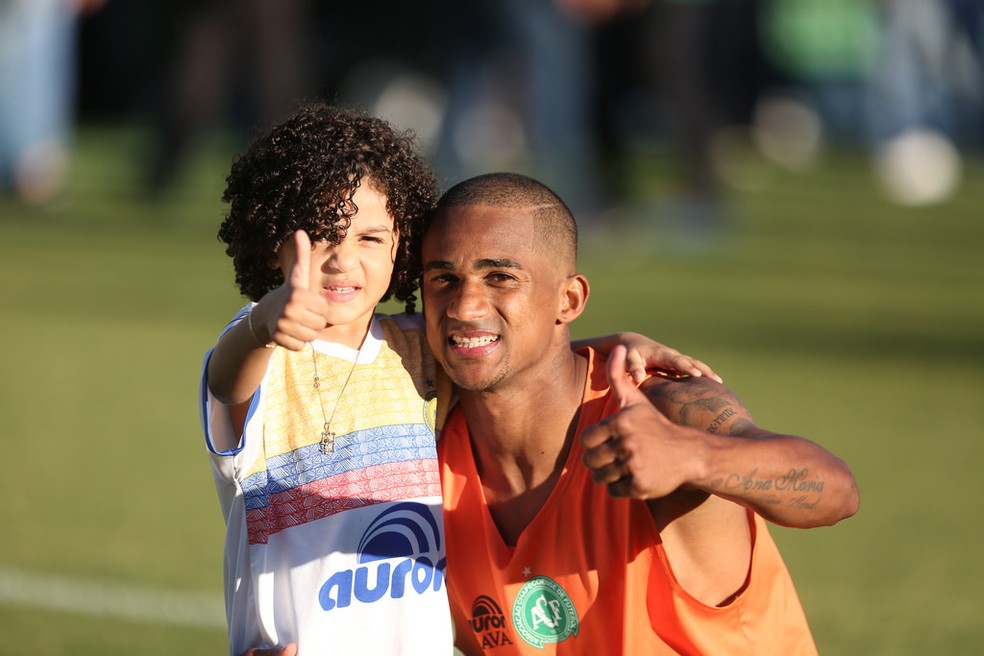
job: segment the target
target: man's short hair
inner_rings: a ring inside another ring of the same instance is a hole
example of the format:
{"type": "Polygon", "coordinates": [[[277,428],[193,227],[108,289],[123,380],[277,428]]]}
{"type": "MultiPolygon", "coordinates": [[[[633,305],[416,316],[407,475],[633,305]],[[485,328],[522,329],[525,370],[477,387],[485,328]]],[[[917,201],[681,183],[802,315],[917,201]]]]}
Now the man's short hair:
{"type": "Polygon", "coordinates": [[[576,262],[577,246],[577,229],[575,220],[569,208],[557,194],[546,185],[530,177],[516,173],[496,172],[469,178],[455,185],[445,192],[438,202],[435,215],[450,207],[481,205],[500,208],[528,209],[535,218],[536,249],[559,257],[568,256],[572,272],[576,262]]]}

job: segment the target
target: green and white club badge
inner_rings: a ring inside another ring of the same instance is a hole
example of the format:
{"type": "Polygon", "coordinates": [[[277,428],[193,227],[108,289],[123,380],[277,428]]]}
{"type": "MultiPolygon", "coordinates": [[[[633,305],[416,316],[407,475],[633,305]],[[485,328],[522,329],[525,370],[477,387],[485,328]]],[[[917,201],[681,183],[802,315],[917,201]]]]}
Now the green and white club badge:
{"type": "Polygon", "coordinates": [[[512,617],[513,623],[522,639],[537,648],[543,648],[544,643],[559,643],[571,636],[578,636],[579,620],[576,609],[570,597],[558,583],[546,576],[535,576],[525,583],[518,593],[512,608],[512,617]]]}

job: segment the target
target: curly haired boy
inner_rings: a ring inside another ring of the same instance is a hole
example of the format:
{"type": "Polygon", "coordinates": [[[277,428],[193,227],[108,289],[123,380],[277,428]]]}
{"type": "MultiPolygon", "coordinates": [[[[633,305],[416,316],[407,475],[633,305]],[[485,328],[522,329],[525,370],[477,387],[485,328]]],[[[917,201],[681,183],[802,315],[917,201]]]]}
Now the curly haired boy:
{"type": "Polygon", "coordinates": [[[224,572],[230,653],[239,654],[249,647],[298,644],[305,653],[448,654],[452,640],[446,594],[441,502],[434,433],[438,373],[426,346],[421,322],[412,316],[419,275],[419,226],[438,195],[434,176],[414,151],[412,140],[380,119],[323,104],[310,104],[258,139],[233,164],[224,198],[230,209],[218,233],[233,261],[239,290],[253,301],[236,315],[205,359],[201,397],[203,424],[227,529],[224,572]],[[393,317],[375,315],[376,304],[391,297],[404,302],[409,314],[393,317]]]}

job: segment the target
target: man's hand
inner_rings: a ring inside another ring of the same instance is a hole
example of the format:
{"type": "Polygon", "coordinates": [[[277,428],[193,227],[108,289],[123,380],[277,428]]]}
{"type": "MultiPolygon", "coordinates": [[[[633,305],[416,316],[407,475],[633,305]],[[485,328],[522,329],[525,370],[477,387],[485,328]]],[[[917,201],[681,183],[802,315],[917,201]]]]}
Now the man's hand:
{"type": "Polygon", "coordinates": [[[318,291],[311,291],[311,241],[303,230],[294,233],[294,257],[289,275],[282,285],[262,298],[253,310],[254,318],[253,325],[260,340],[266,339],[290,350],[300,351],[327,326],[328,303],[318,291]]]}
{"type": "Polygon", "coordinates": [[[698,454],[702,443],[695,431],[673,424],[654,406],[643,392],[635,386],[626,373],[626,348],[620,345],[613,349],[608,361],[607,374],[612,390],[619,404],[619,411],[582,432],[581,440],[585,448],[584,463],[591,471],[594,483],[607,485],[612,496],[652,499],[668,495],[685,483],[695,478],[699,464],[698,454]]]}

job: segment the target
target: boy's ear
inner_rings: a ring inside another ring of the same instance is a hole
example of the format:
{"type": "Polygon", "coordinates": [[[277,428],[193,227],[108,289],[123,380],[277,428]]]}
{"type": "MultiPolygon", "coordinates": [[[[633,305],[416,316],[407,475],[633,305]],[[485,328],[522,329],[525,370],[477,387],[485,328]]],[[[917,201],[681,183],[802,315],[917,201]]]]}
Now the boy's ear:
{"type": "Polygon", "coordinates": [[[560,310],[556,324],[569,324],[580,316],[583,312],[590,293],[590,288],[587,278],[581,274],[574,274],[566,279],[562,289],[562,296],[560,310]]]}
{"type": "Polygon", "coordinates": [[[284,246],[284,245],[277,247],[269,257],[267,264],[268,267],[272,269],[280,269],[280,254],[284,246]]]}

